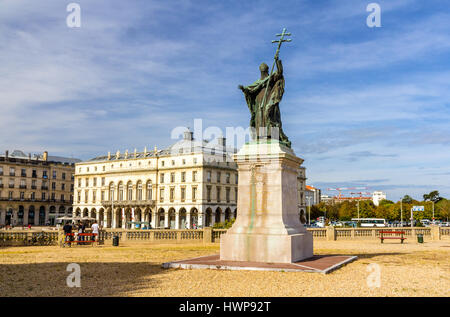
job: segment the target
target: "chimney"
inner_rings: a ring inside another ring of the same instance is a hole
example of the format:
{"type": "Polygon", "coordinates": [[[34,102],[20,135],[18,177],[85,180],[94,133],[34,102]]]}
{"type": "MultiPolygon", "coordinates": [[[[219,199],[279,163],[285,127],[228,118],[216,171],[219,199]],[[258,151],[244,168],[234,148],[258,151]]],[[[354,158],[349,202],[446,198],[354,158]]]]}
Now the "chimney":
{"type": "Polygon", "coordinates": [[[184,132],[183,139],[188,141],[192,141],[193,139],[193,132],[189,131],[189,128],[188,130],[184,132]]]}
{"type": "Polygon", "coordinates": [[[7,149],[5,152],[5,159],[8,159],[9,155],[9,151],[7,149]]]}
{"type": "Polygon", "coordinates": [[[48,160],[48,152],[46,151],[44,151],[43,156],[43,160],[46,161],[48,160]]]}
{"type": "Polygon", "coordinates": [[[108,152],[108,157],[107,155],[108,160],[111,160],[111,152],[108,152]]]}
{"type": "Polygon", "coordinates": [[[148,156],[147,155],[147,148],[145,145],[144,152],[144,157],[148,156]]]}
{"type": "Polygon", "coordinates": [[[218,137],[218,143],[221,147],[225,148],[226,146],[226,138],[222,136],[220,137],[218,137]]]}
{"type": "Polygon", "coordinates": [[[31,161],[31,153],[29,153],[28,156],[28,160],[31,161]]]}

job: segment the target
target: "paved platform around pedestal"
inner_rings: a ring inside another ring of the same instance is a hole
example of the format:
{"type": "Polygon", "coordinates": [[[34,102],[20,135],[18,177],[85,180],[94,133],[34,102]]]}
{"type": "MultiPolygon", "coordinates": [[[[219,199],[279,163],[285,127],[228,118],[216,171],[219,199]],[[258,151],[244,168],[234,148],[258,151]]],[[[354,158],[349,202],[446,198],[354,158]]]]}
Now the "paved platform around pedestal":
{"type": "Polygon", "coordinates": [[[257,262],[235,261],[224,261],[220,260],[220,254],[212,255],[177,261],[164,263],[162,264],[163,268],[201,269],[235,270],[251,270],[266,271],[301,272],[329,273],[357,259],[357,256],[325,255],[315,255],[311,258],[293,263],[269,263],[257,262]]]}

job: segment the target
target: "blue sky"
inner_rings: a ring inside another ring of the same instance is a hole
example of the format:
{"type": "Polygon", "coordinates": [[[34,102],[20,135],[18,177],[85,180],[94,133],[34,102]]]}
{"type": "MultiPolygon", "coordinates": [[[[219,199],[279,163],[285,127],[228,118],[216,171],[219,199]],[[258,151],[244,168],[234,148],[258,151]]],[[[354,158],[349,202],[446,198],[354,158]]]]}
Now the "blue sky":
{"type": "Polygon", "coordinates": [[[167,146],[172,143],[171,130],[178,126],[193,126],[194,119],[201,118],[204,126],[232,127],[249,125],[249,113],[242,94],[236,87],[240,84],[248,85],[258,78],[260,62],[271,64],[275,48],[271,42],[284,26],[291,32],[293,41],[282,48],[281,55],[285,71],[286,91],[281,106],[284,131],[292,142],[296,154],[306,160],[308,183],[323,189],[338,186],[368,186],[370,190],[384,190],[393,201],[407,193],[418,199],[425,193],[437,188],[444,196],[450,197],[450,11],[447,1],[392,0],[376,2],[381,6],[381,28],[368,28],[366,7],[371,1],[354,0],[316,1],[158,1],[77,0],[81,7],[81,28],[68,28],[66,6],[73,1],[53,0],[0,0],[0,151],[21,149],[28,153],[47,150],[52,154],[86,159],[109,152],[167,146]]]}

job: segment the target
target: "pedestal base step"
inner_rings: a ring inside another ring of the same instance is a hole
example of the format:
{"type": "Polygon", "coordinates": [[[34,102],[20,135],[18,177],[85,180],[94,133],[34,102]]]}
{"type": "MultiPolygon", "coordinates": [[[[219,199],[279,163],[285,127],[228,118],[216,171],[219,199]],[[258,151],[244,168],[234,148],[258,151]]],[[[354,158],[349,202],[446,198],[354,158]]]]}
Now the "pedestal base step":
{"type": "Polygon", "coordinates": [[[205,256],[196,258],[178,261],[163,263],[162,268],[169,268],[196,269],[240,270],[276,271],[293,272],[307,272],[322,273],[326,274],[331,272],[357,259],[357,256],[316,255],[307,259],[293,263],[271,263],[255,262],[233,261],[226,261],[220,260],[220,254],[205,256]]]}

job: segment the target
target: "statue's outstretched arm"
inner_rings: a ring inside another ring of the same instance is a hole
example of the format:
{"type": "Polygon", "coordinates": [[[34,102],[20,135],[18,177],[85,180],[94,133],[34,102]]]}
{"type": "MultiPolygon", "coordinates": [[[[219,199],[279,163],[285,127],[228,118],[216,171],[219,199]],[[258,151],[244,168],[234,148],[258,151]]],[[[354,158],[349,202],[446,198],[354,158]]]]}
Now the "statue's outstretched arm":
{"type": "Polygon", "coordinates": [[[280,59],[277,59],[276,61],[277,69],[277,73],[281,75],[283,74],[283,68],[282,63],[280,59]]]}

